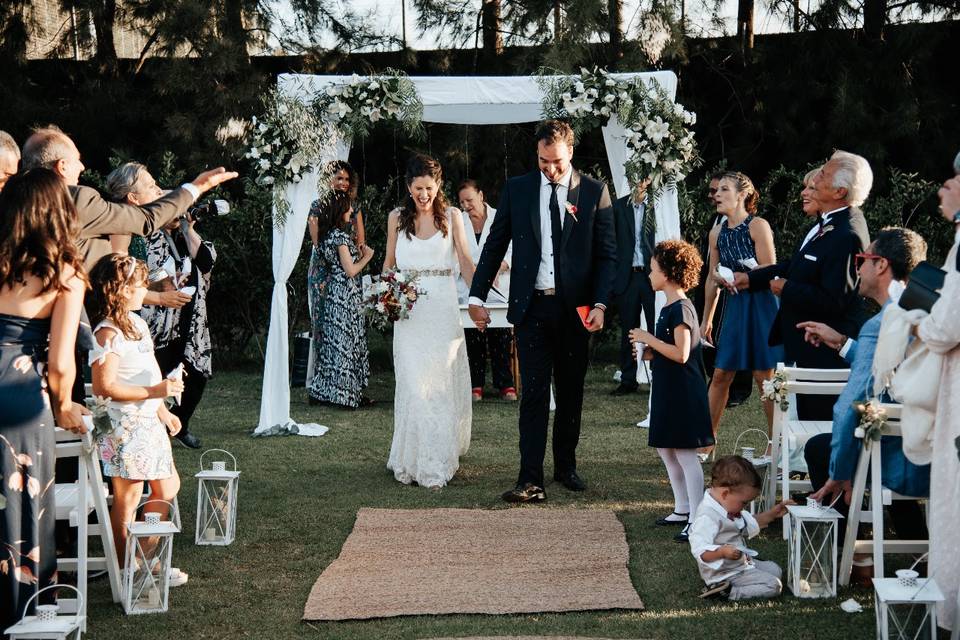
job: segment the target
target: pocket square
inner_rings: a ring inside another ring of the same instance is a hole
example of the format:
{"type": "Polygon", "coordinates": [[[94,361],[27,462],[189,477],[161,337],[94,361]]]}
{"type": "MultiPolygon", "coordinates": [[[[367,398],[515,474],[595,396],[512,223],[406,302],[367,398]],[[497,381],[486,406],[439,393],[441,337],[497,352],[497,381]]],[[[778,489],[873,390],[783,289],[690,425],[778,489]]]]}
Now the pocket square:
{"type": "Polygon", "coordinates": [[[803,257],[808,260],[816,262],[817,261],[817,257],[809,254],[804,254],[804,256],[803,257]]]}

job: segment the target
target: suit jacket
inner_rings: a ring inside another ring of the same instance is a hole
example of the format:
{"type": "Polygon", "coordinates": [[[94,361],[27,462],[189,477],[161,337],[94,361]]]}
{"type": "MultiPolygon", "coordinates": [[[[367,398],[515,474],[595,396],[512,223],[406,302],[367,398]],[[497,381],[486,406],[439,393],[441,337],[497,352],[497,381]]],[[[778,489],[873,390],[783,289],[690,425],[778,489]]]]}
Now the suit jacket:
{"type": "Polygon", "coordinates": [[[77,209],[80,231],[77,245],[83,256],[85,268],[89,271],[101,257],[112,252],[109,238],[110,234],[148,236],[165,226],[184,213],[193,202],[193,196],[182,187],[173,190],[147,205],[139,206],[107,201],[93,188],[82,186],[71,186],[70,191],[77,209]]]}
{"type": "MultiPolygon", "coordinates": [[[[873,388],[872,366],[883,315],[882,311],[866,321],[861,329],[857,340],[844,356],[851,367],[847,384],[834,406],[829,473],[830,478],[838,481],[853,480],[862,443],[854,434],[859,422],[859,415],[853,407],[855,403],[864,402],[873,388]]],[[[906,496],[921,497],[929,496],[930,482],[930,465],[918,466],[909,462],[904,455],[901,438],[886,436],[881,439],[881,461],[883,484],[886,488],[906,496]]]]}
{"type": "MultiPolygon", "coordinates": [[[[616,248],[610,197],[606,186],[601,182],[573,170],[566,200],[576,207],[576,219],[565,211],[564,203],[560,203],[561,215],[567,218],[563,221],[559,262],[559,292],[563,305],[571,310],[578,306],[609,303],[616,266],[616,248]]],[[[540,170],[509,179],[503,189],[495,218],[481,255],[469,295],[485,300],[503,258],[512,240],[512,262],[509,295],[508,321],[516,326],[523,320],[533,295],[541,258],[541,244],[551,240],[540,236],[540,170]]]]}
{"type": "MultiPolygon", "coordinates": [[[[472,262],[476,265],[481,255],[482,251],[490,232],[497,210],[485,203],[487,217],[478,241],[476,237],[469,214],[465,211],[461,212],[465,231],[467,246],[472,262]]],[[[461,275],[457,277],[458,295],[462,304],[466,303],[469,293],[469,288],[461,275]]],[[[510,272],[506,271],[499,279],[497,289],[506,296],[509,289],[510,272]]],[[[503,260],[509,267],[511,263],[511,247],[508,248],[503,260]]],[[[507,301],[498,297],[496,300],[489,300],[503,303],[507,301]]]]}
{"type": "MultiPolygon", "coordinates": [[[[617,260],[616,275],[613,288],[613,295],[621,295],[627,287],[630,277],[637,234],[643,230],[636,227],[632,197],[629,195],[616,200],[613,205],[613,211],[615,224],[617,260]]],[[[656,244],[654,234],[648,233],[646,237],[641,239],[645,265],[649,267],[649,262],[656,244]]],[[[646,204],[644,215],[654,215],[652,204],[648,197],[646,204]]]]}
{"type": "Polygon", "coordinates": [[[865,219],[859,209],[849,208],[832,213],[822,235],[796,250],[791,258],[770,266],[752,271],[748,274],[751,290],[766,290],[774,277],[786,278],[787,282],[780,298],[780,306],[768,339],[771,346],[783,344],[787,360],[806,367],[838,368],[843,366],[842,359],[829,349],[820,349],[805,342],[802,331],[796,328],[797,323],[804,321],[820,321],[849,336],[856,335],[864,319],[864,305],[858,293],[858,277],[855,265],[855,255],[863,251],[870,241],[865,219]]]}

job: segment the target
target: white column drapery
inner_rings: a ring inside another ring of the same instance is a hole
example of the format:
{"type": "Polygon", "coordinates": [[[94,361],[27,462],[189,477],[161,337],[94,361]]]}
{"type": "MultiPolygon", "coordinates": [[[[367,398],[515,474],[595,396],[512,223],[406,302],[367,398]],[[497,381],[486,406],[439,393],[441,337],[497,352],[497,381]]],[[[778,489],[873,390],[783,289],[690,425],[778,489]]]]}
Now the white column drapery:
{"type": "MultiPolygon", "coordinates": [[[[314,424],[297,424],[290,418],[289,355],[289,331],[287,309],[287,282],[300,254],[309,206],[316,197],[316,172],[300,182],[286,186],[286,197],[291,209],[285,225],[273,231],[273,272],[275,283],[273,292],[263,380],[260,418],[254,436],[279,430],[307,435],[322,435],[328,428],[314,424]]],[[[434,77],[411,77],[423,104],[423,122],[483,125],[534,122],[541,119],[543,93],[536,77],[488,76],[457,77],[438,76],[434,77]]],[[[601,128],[616,193],[621,197],[629,192],[624,167],[628,154],[624,127],[615,120],[601,128]]],[[[349,81],[349,76],[325,76],[285,74],[278,77],[278,88],[286,95],[308,101],[330,85],[349,81]]],[[[657,224],[656,241],[680,236],[679,209],[676,189],[665,189],[654,205],[657,224]]],[[[655,82],[665,89],[670,99],[675,99],[678,78],[672,71],[647,73],[616,73],[613,77],[627,80],[639,77],[649,83],[655,82]]],[[[346,159],[349,152],[349,142],[341,141],[337,146],[336,158],[346,159]]],[[[662,295],[658,295],[658,311],[662,303],[662,295]]]]}

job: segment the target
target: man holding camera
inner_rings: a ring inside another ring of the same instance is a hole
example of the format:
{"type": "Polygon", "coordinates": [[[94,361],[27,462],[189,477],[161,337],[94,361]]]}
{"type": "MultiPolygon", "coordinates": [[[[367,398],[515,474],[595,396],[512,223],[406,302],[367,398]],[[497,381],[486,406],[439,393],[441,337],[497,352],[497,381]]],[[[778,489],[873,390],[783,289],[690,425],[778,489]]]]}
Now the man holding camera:
{"type": "MultiPolygon", "coordinates": [[[[212,351],[207,319],[206,298],[216,254],[212,243],[204,241],[194,228],[199,217],[214,214],[212,203],[193,208],[164,226],[160,231],[147,237],[147,265],[150,272],[150,289],[157,295],[179,294],[189,300],[181,307],[153,306],[148,299],[141,314],[150,328],[157,360],[163,373],[168,374],[182,364],[184,389],[178,402],[170,411],[180,419],[182,427],[176,437],[185,447],[197,449],[201,446],[200,440],[190,431],[190,420],[201,399],[207,380],[212,376],[211,357],[212,351]]],[[[118,167],[107,177],[106,188],[113,200],[137,206],[147,206],[163,197],[164,193],[143,164],[128,162],[118,167]]]]}

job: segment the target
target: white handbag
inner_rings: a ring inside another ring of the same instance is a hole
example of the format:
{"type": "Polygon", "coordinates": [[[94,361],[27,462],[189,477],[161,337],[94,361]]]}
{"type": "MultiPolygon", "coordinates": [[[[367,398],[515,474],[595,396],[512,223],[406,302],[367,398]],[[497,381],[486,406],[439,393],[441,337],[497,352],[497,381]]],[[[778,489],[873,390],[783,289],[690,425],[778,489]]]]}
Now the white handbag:
{"type": "Polygon", "coordinates": [[[932,457],[932,447],[933,429],[939,391],[943,360],[942,355],[932,352],[921,340],[914,340],[908,349],[907,355],[894,374],[889,391],[891,396],[903,405],[900,425],[903,438],[903,451],[909,461],[918,465],[930,464],[932,457]]]}

